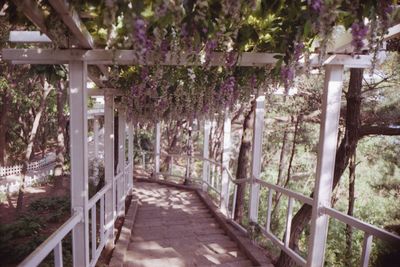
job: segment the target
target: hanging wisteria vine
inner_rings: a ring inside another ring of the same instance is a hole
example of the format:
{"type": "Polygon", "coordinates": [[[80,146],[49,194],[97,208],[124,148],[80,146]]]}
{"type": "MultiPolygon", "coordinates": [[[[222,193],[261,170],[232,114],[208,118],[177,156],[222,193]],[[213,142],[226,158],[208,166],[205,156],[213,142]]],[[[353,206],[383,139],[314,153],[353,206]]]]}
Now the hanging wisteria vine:
{"type": "MultiPolygon", "coordinates": [[[[340,25],[351,33],[353,49],[348,51],[353,56],[367,51],[376,55],[381,47],[384,35],[393,22],[399,18],[399,11],[395,0],[304,0],[300,1],[234,0],[144,0],[123,0],[121,1],[106,1],[107,16],[102,17],[107,32],[113,31],[117,32],[112,43],[117,48],[133,49],[137,54],[137,58],[145,61],[150,55],[156,63],[164,61],[168,55],[173,55],[179,64],[183,53],[186,60],[200,62],[200,67],[172,67],[158,66],[146,67],[134,66],[128,71],[120,67],[115,73],[119,78],[124,71],[126,75],[117,84],[130,87],[130,104],[136,115],[148,119],[157,117],[192,116],[214,112],[222,107],[231,106],[239,99],[244,99],[256,90],[250,85],[258,75],[235,66],[241,52],[272,52],[280,54],[273,69],[258,71],[284,86],[288,90],[295,78],[302,59],[306,62],[309,54],[316,52],[323,59],[335,28],[340,25]],[[211,67],[212,52],[223,52],[225,56],[225,67],[211,67]],[[110,15],[111,10],[116,14],[110,15]]],[[[71,1],[79,9],[89,9],[90,5],[84,5],[79,1],[71,1]]],[[[93,28],[91,32],[99,32],[98,28],[93,28]]]]}

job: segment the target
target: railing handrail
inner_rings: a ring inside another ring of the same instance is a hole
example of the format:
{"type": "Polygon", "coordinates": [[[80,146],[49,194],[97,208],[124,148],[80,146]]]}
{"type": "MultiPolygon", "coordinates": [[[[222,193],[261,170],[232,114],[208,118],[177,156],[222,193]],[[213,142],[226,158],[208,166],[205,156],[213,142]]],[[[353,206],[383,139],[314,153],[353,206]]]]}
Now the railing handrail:
{"type": "Polygon", "coordinates": [[[121,172],[120,172],[116,175],[114,177],[114,181],[116,181],[122,177],[124,173],[122,170],[121,172]]]}
{"type": "Polygon", "coordinates": [[[91,209],[103,195],[104,195],[111,189],[112,185],[111,183],[108,183],[99,191],[88,201],[88,209],[91,209]]]}
{"type": "Polygon", "coordinates": [[[265,186],[269,188],[279,192],[295,199],[311,206],[313,205],[313,199],[299,193],[283,187],[276,185],[270,183],[259,179],[254,179],[255,182],[263,186],[265,186]]]}
{"type": "Polygon", "coordinates": [[[38,266],[48,255],[62,240],[81,220],[83,215],[81,211],[75,211],[73,215],[61,226],[51,235],[39,246],[22,262],[17,266],[21,267],[25,267],[38,266]]]}
{"type": "Polygon", "coordinates": [[[322,207],[323,212],[331,217],[360,230],[370,234],[384,241],[391,243],[398,244],[400,245],[400,236],[394,234],[375,226],[343,213],[333,208],[329,207],[322,207]]]}

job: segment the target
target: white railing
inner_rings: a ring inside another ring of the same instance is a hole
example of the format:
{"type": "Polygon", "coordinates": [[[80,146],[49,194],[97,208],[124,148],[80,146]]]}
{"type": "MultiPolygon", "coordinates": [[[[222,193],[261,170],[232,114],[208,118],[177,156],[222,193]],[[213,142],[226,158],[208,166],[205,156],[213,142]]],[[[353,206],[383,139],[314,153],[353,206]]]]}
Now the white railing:
{"type": "MultiPolygon", "coordinates": [[[[265,226],[259,226],[264,236],[269,239],[301,266],[306,266],[308,261],[295,251],[289,247],[294,200],[313,206],[313,199],[288,189],[263,181],[258,179],[254,179],[255,182],[269,189],[267,204],[267,217],[265,226]],[[273,192],[275,192],[285,195],[288,199],[284,240],[282,240],[272,233],[270,228],[271,222],[272,202],[273,192]]],[[[361,258],[361,267],[367,267],[372,246],[372,238],[373,236],[387,242],[396,244],[396,243],[400,245],[400,237],[377,227],[340,212],[330,207],[324,207],[321,212],[335,219],[351,226],[352,227],[365,232],[361,258]]]]}
{"type": "Polygon", "coordinates": [[[122,212],[123,208],[123,204],[124,196],[123,192],[124,180],[124,174],[125,173],[121,172],[114,177],[114,181],[116,190],[116,208],[115,206],[118,215],[122,212]]]}
{"type": "MultiPolygon", "coordinates": [[[[107,184],[88,201],[87,209],[90,219],[91,220],[87,222],[89,231],[89,248],[90,252],[89,257],[89,266],[92,267],[96,266],[96,264],[109,238],[109,236],[114,227],[114,223],[117,217],[113,217],[113,223],[107,223],[106,220],[105,208],[106,194],[112,190],[112,183],[107,184]]],[[[25,259],[19,266],[26,267],[38,266],[47,256],[54,249],[54,266],[59,267],[63,267],[62,248],[62,241],[69,232],[83,219],[83,215],[82,211],[76,211],[72,217],[66,222],[53,234],[25,259]]],[[[132,186],[131,177],[132,163],[125,166],[124,170],[114,177],[114,181],[115,185],[114,189],[118,200],[114,210],[113,214],[120,214],[124,212],[124,202],[128,192],[132,186]]]]}
{"type": "Polygon", "coordinates": [[[107,192],[111,191],[112,185],[111,183],[107,184],[91,198],[88,202],[88,210],[90,218],[90,247],[91,253],[90,262],[90,266],[95,266],[106,243],[108,239],[110,233],[105,225],[105,199],[107,192]],[[100,200],[99,209],[99,229],[97,229],[97,204],[100,200]],[[99,242],[96,241],[99,240],[99,242]]]}
{"type": "Polygon", "coordinates": [[[377,238],[381,240],[390,244],[397,244],[398,249],[400,246],[400,236],[388,232],[370,224],[364,222],[358,219],[343,213],[329,207],[324,207],[323,212],[333,218],[344,223],[364,232],[364,236],[362,250],[361,260],[360,267],[368,267],[370,255],[372,248],[373,237],[377,238]]]}
{"type": "MultiPolygon", "coordinates": [[[[42,159],[28,164],[28,171],[31,171],[40,169],[50,164],[55,162],[56,158],[56,157],[55,153],[50,153],[47,155],[42,159]]],[[[0,176],[18,175],[21,173],[23,165],[16,165],[12,166],[4,167],[0,166],[0,176]]]]}
{"type": "MultiPolygon", "coordinates": [[[[315,201],[309,197],[283,187],[269,183],[259,179],[253,179],[253,183],[257,184],[268,189],[267,210],[267,216],[265,225],[260,225],[259,222],[255,222],[265,237],[270,240],[288,255],[300,266],[307,266],[307,259],[303,258],[300,254],[289,246],[293,213],[294,201],[313,206],[315,201]],[[282,240],[275,235],[271,230],[271,224],[273,197],[274,192],[288,197],[287,206],[285,228],[285,234],[282,240]]],[[[206,185],[207,191],[210,195],[209,189],[217,195],[221,209],[221,187],[222,171],[228,173],[228,188],[227,213],[225,214],[230,222],[240,229],[246,231],[243,227],[234,221],[236,201],[237,188],[239,184],[251,182],[251,179],[245,179],[235,180],[229,170],[220,163],[197,155],[193,156],[189,156],[185,154],[164,154],[164,156],[169,156],[171,159],[168,173],[160,173],[164,175],[175,176],[182,178],[186,178],[179,175],[177,175],[172,171],[176,161],[174,159],[182,158],[185,159],[190,158],[209,162],[213,166],[208,170],[209,174],[213,170],[217,174],[217,178],[209,175],[207,181],[203,180],[198,183],[201,185],[206,185]],[[219,172],[214,170],[220,170],[219,172]]],[[[321,212],[339,221],[349,225],[354,228],[364,232],[364,240],[362,249],[361,262],[361,267],[367,267],[372,246],[372,241],[374,237],[392,244],[400,244],[400,237],[384,230],[355,218],[347,215],[329,207],[324,207],[321,212]]],[[[200,181],[195,179],[193,181],[200,181]]]]}
{"type": "Polygon", "coordinates": [[[140,166],[144,169],[146,169],[146,166],[151,162],[147,162],[146,156],[149,155],[151,155],[152,158],[154,155],[154,153],[150,151],[140,150],[138,150],[133,153],[137,154],[135,155],[140,157],[140,166]]]}
{"type": "Polygon", "coordinates": [[[82,211],[76,211],[70,218],[38,247],[21,263],[20,262],[19,267],[28,267],[37,266],[54,250],[54,267],[63,267],[62,241],[71,230],[81,221],[83,216],[82,211]]]}
{"type": "Polygon", "coordinates": [[[264,235],[266,237],[272,241],[276,245],[300,265],[305,267],[306,263],[306,259],[305,259],[295,251],[289,247],[292,220],[293,212],[293,205],[294,200],[296,200],[311,206],[313,205],[313,199],[305,196],[296,192],[290,190],[258,179],[254,179],[254,182],[258,183],[260,186],[265,187],[269,189],[268,193],[267,208],[267,217],[265,226],[260,226],[258,222],[256,222],[264,235]],[[283,241],[271,232],[271,222],[273,195],[274,192],[282,194],[288,197],[287,210],[286,216],[285,235],[283,241]]]}

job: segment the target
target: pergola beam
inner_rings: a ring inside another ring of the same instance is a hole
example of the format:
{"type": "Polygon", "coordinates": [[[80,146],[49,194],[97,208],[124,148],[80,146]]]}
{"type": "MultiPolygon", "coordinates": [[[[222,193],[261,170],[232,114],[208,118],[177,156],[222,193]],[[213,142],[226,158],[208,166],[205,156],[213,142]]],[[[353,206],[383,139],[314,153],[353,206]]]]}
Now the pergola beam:
{"type": "MultiPolygon", "coordinates": [[[[94,48],[93,39],[82,22],[81,21],[77,12],[73,10],[65,0],[50,0],[50,3],[56,11],[60,14],[61,18],[66,26],[71,32],[75,38],[78,42],[79,47],[89,49],[94,48]]],[[[33,24],[37,26],[39,30],[45,34],[52,40],[54,39],[46,26],[44,13],[40,9],[35,1],[27,0],[13,0],[14,4],[18,7],[18,10],[22,12],[33,24]]],[[[100,87],[102,87],[103,83],[100,78],[98,78],[88,72],[88,77],[100,87]]],[[[98,66],[100,70],[107,79],[108,77],[108,69],[104,66],[98,66]]],[[[20,62],[13,62],[13,64],[38,64],[30,61],[22,61],[20,62]]],[[[58,63],[43,63],[46,64],[60,64],[58,63]]]]}
{"type": "Polygon", "coordinates": [[[9,40],[9,42],[18,43],[50,43],[52,42],[50,38],[45,34],[44,34],[39,31],[10,31],[9,40]]]}
{"type": "Polygon", "coordinates": [[[27,0],[13,0],[14,4],[16,5],[18,10],[24,13],[24,14],[33,24],[39,28],[41,32],[45,33],[47,36],[48,32],[45,22],[45,18],[42,11],[40,10],[35,1],[27,0]]]}
{"type": "MultiPolygon", "coordinates": [[[[339,37],[335,39],[334,43],[332,46],[331,52],[343,52],[347,51],[349,53],[355,50],[351,43],[353,40],[351,32],[349,30],[347,31],[342,33],[339,37]]],[[[386,41],[400,36],[400,24],[396,24],[388,29],[386,34],[384,36],[383,41],[386,41]]],[[[368,42],[367,38],[364,42],[368,42]]]]}
{"type": "Polygon", "coordinates": [[[85,26],[81,21],[77,12],[69,5],[67,1],[63,0],[49,0],[50,5],[52,6],[61,17],[61,18],[64,23],[72,33],[78,42],[80,47],[88,49],[92,49],[94,46],[92,37],[88,31],[85,26]]]}
{"type": "MultiPolygon", "coordinates": [[[[82,60],[90,64],[96,65],[100,64],[107,65],[113,64],[124,65],[175,65],[186,66],[203,65],[199,60],[188,60],[187,55],[183,52],[179,55],[172,53],[167,54],[166,58],[163,62],[155,56],[149,56],[147,60],[142,60],[138,58],[136,50],[105,50],[101,49],[87,50],[82,50],[68,49],[64,50],[44,49],[36,48],[38,49],[2,49],[2,56],[4,60],[11,60],[15,64],[65,64],[71,60],[82,60]]],[[[366,68],[371,67],[372,55],[358,55],[354,56],[341,54],[330,55],[326,60],[322,61],[324,65],[342,65],[349,68],[366,68]]],[[[237,66],[261,66],[275,64],[277,61],[275,53],[242,52],[237,61],[237,66]]],[[[214,52],[211,56],[210,66],[222,66],[226,65],[225,60],[226,53],[214,52]]],[[[310,58],[310,66],[320,66],[318,59],[318,54],[313,54],[310,58]]]]}

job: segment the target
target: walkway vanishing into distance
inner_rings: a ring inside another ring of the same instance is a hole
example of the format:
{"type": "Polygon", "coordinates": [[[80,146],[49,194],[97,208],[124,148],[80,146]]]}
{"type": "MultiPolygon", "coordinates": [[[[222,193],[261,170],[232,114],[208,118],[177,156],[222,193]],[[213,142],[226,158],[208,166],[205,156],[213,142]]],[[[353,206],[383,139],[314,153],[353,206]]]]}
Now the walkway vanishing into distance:
{"type": "Polygon", "coordinates": [[[140,181],[135,183],[133,190],[134,200],[138,205],[131,205],[126,221],[131,223],[129,241],[123,246],[116,246],[110,266],[148,267],[187,266],[271,266],[270,261],[259,248],[255,246],[235,229],[225,223],[221,223],[217,217],[221,218],[206,199],[195,190],[188,190],[157,183],[140,181]],[[241,249],[239,245],[246,246],[247,250],[241,249]],[[123,249],[127,250],[121,253],[123,249]]]}

